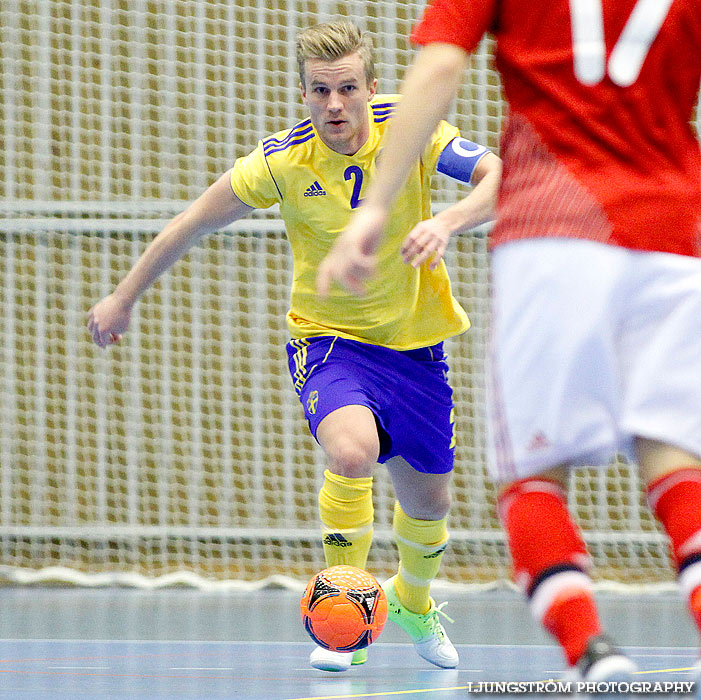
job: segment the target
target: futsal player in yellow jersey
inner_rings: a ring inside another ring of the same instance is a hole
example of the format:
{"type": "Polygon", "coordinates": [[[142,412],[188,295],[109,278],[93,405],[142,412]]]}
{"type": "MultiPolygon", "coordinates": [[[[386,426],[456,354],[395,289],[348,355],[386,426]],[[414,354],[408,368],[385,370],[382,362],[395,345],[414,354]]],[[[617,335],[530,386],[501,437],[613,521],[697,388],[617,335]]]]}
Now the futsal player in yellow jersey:
{"type": "MultiPolygon", "coordinates": [[[[262,140],[254,151],[240,159],[192,204],[167,224],[115,290],[91,309],[87,326],[100,348],[117,341],[127,329],[134,304],[159,275],[182,256],[197,240],[256,209],[279,204],[292,250],[294,270],[288,324],[291,339],[287,347],[291,376],[312,432],[329,459],[318,501],[327,566],[344,563],[365,568],[373,530],[372,477],[376,462],[387,464],[397,497],[393,524],[400,562],[397,575],[384,584],[391,618],[408,632],[419,654],[437,667],[456,667],[459,658],[441,623],[428,587],[437,574],[448,539],[446,526],[454,451],[452,395],[442,341],[469,328],[467,316],[453,296],[442,256],[452,234],[469,229],[492,216],[501,172],[500,159],[483,147],[461,138],[456,128],[441,122],[392,211],[390,229],[379,255],[378,273],[361,298],[336,287],[322,299],[315,291],[317,269],[356,208],[381,156],[384,135],[398,98],[377,95],[371,41],[350,22],[339,21],[303,30],[296,43],[303,101],[309,110],[309,119],[262,140]],[[437,170],[474,186],[469,195],[431,219],[430,209],[431,178],[437,170]]],[[[322,670],[342,671],[365,661],[366,650],[345,654],[316,647],[309,663],[322,670]]]]}
{"type": "MultiPolygon", "coordinates": [[[[365,184],[375,173],[375,160],[382,147],[382,140],[398,99],[395,95],[376,95],[360,105],[368,123],[368,136],[356,152],[348,155],[334,151],[319,136],[310,119],[263,140],[252,153],[236,162],[231,177],[232,189],[250,207],[267,208],[278,202],[292,250],[294,265],[291,305],[287,318],[292,338],[305,338],[332,335],[399,350],[408,350],[432,345],[467,329],[469,325],[466,314],[452,295],[448,275],[442,260],[433,270],[422,264],[415,269],[405,264],[398,252],[406,235],[418,222],[431,216],[430,184],[440,154],[460,133],[445,122],[440,125],[424,155],[422,165],[415,168],[393,212],[390,233],[380,253],[379,275],[368,286],[367,293],[362,299],[339,290],[323,299],[316,293],[316,274],[320,263],[358,205],[365,184]]],[[[474,160],[488,153],[483,147],[474,147],[474,160]]],[[[306,100],[320,99],[313,92],[319,88],[312,86],[306,100]]]]}

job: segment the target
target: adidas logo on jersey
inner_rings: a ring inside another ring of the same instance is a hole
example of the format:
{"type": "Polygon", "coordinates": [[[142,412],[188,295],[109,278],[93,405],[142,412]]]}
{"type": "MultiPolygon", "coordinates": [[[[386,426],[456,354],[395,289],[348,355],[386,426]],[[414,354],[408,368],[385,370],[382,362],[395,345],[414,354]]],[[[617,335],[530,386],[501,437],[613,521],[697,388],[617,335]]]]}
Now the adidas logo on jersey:
{"type": "Polygon", "coordinates": [[[304,192],[304,196],[307,197],[319,196],[323,196],[327,194],[325,190],[323,189],[318,181],[314,181],[314,183],[304,192]]]}
{"type": "Polygon", "coordinates": [[[331,545],[339,547],[347,547],[351,546],[351,542],[350,542],[344,537],[339,533],[331,533],[324,536],[323,543],[327,545],[331,545]]]}

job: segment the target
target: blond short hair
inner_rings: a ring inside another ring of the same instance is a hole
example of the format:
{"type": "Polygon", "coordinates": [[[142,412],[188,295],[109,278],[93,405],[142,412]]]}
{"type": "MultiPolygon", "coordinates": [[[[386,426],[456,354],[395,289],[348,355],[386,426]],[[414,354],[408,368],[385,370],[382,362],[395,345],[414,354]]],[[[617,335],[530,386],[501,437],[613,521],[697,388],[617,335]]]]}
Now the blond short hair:
{"type": "Polygon", "coordinates": [[[296,43],[296,53],[301,83],[305,88],[305,64],[308,59],[317,59],[332,61],[357,52],[362,59],[367,85],[371,86],[375,79],[374,58],[374,51],[371,38],[351,22],[346,20],[341,20],[332,22],[315,25],[304,30],[298,35],[296,43]]]}

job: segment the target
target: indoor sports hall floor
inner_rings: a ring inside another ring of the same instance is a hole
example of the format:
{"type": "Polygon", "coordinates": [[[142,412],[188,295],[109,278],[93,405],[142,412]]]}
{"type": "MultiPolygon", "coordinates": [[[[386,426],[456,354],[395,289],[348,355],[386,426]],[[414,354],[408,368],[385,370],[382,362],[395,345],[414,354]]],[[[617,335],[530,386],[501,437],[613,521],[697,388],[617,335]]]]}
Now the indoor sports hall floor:
{"type": "MultiPolygon", "coordinates": [[[[559,651],[536,628],[519,596],[509,590],[438,595],[449,602],[446,611],[456,622],[445,624],[462,657],[456,670],[438,670],[417,656],[400,631],[389,623],[380,640],[370,648],[369,663],[338,675],[312,670],[306,662],[311,645],[299,622],[298,593],[278,589],[253,592],[205,593],[188,589],[141,591],[123,589],[19,588],[0,588],[0,699],[25,700],[333,700],[360,698],[396,700],[451,700],[472,697],[466,686],[477,681],[560,679],[561,659],[559,651]]],[[[695,660],[697,639],[677,594],[640,595],[601,594],[597,594],[606,626],[640,665],[640,680],[692,680],[688,669],[695,660]]]]}

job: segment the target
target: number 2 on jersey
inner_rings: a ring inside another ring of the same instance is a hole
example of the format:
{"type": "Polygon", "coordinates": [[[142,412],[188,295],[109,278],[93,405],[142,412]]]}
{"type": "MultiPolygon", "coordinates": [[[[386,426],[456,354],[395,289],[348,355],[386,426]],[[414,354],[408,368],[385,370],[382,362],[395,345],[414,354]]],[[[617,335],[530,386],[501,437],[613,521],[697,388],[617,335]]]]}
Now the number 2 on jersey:
{"type": "Polygon", "coordinates": [[[363,180],[363,171],[357,164],[346,168],[344,172],[344,177],[346,181],[353,179],[354,181],[350,202],[351,209],[357,208],[362,201],[360,198],[360,194],[363,180]]]}
{"type": "MultiPolygon", "coordinates": [[[[650,47],[656,38],[674,0],[638,0],[623,30],[614,47],[608,62],[608,74],[613,82],[622,87],[629,87],[637,80],[650,47]]],[[[570,0],[575,75],[579,81],[586,85],[595,85],[602,80],[606,72],[604,30],[602,0],[570,0]]]]}

